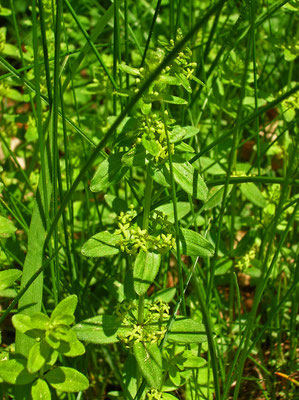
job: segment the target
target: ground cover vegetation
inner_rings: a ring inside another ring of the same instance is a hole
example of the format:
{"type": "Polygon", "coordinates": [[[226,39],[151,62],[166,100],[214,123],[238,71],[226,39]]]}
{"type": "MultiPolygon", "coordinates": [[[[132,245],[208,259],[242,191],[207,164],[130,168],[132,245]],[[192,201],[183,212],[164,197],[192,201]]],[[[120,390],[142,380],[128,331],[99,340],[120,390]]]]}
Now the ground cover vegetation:
{"type": "Polygon", "coordinates": [[[0,315],[1,337],[0,360],[0,399],[108,399],[217,400],[298,399],[298,349],[299,263],[298,230],[299,214],[298,77],[299,31],[297,0],[235,1],[178,0],[136,1],[2,0],[0,7],[0,138],[1,142],[0,225],[0,315]]]}

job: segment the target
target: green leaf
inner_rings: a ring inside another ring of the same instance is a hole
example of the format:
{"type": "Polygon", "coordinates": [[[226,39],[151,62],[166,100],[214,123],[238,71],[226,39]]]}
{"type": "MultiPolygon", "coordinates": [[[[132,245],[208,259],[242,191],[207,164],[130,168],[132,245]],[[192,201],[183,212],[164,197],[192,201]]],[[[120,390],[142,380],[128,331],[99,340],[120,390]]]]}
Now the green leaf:
{"type": "Polygon", "coordinates": [[[7,8],[5,8],[1,6],[0,9],[0,16],[7,17],[5,16],[10,16],[11,14],[11,10],[7,8]]]}
{"type": "MultiPolygon", "coordinates": [[[[223,196],[224,190],[224,186],[219,187],[221,188],[215,188],[217,187],[212,188],[209,193],[207,202],[204,205],[202,209],[205,210],[209,210],[221,204],[223,196]]],[[[230,186],[229,184],[227,196],[231,192],[232,186],[231,184],[230,186]]]]}
{"type": "Polygon", "coordinates": [[[134,92],[133,90],[123,89],[118,89],[113,92],[114,95],[118,95],[122,97],[129,97],[134,96],[134,92]]]}
{"type": "Polygon", "coordinates": [[[34,344],[31,348],[29,352],[27,364],[27,368],[30,373],[34,373],[38,371],[43,367],[46,362],[50,357],[53,351],[50,347],[46,342],[45,340],[40,341],[42,342],[38,342],[34,344]]]}
{"type": "Polygon", "coordinates": [[[136,293],[140,296],[144,295],[147,291],[150,286],[153,282],[159,270],[161,261],[161,256],[159,253],[149,252],[145,252],[141,250],[138,254],[135,261],[134,266],[133,274],[134,280],[134,289],[136,293]]]}
{"type": "Polygon", "coordinates": [[[140,107],[141,111],[144,115],[149,115],[152,109],[152,104],[151,102],[147,103],[143,101],[142,102],[142,98],[139,103],[140,103],[140,107]]]}
{"type": "Polygon", "coordinates": [[[50,357],[47,360],[47,365],[54,366],[54,364],[55,364],[57,360],[59,355],[58,351],[54,350],[53,350],[51,354],[50,353],[50,357]]]}
{"type": "Polygon", "coordinates": [[[176,288],[172,287],[173,288],[169,288],[163,289],[153,294],[150,298],[153,301],[160,299],[162,301],[168,303],[174,298],[176,292],[176,288]]]}
{"type": "Polygon", "coordinates": [[[180,387],[181,381],[180,372],[176,366],[170,364],[168,368],[169,378],[174,385],[178,387],[179,385],[180,387]]]}
{"type": "Polygon", "coordinates": [[[36,313],[31,316],[22,314],[17,314],[12,317],[12,322],[15,328],[19,331],[33,338],[41,337],[49,327],[50,319],[47,315],[40,313],[36,313]]]}
{"type": "Polygon", "coordinates": [[[35,379],[37,375],[35,374],[30,374],[26,369],[26,359],[20,358],[18,359],[13,359],[5,361],[0,361],[0,377],[6,382],[15,385],[23,385],[31,383],[35,379]]]}
{"type": "MultiPolygon", "coordinates": [[[[197,165],[199,166],[197,167],[206,173],[213,175],[221,175],[225,174],[225,172],[221,165],[214,160],[210,158],[206,157],[202,157],[193,164],[194,166],[197,165]]],[[[222,163],[226,162],[224,161],[226,160],[222,159],[222,163]]]]}
{"type": "Polygon", "coordinates": [[[50,335],[60,341],[61,340],[67,342],[71,341],[74,334],[74,333],[70,327],[65,325],[57,325],[48,331],[46,334],[50,333],[50,335]]]}
{"type": "Polygon", "coordinates": [[[170,143],[175,143],[186,139],[194,136],[199,133],[199,128],[198,128],[191,126],[187,126],[183,127],[179,126],[174,126],[172,130],[169,133],[169,137],[170,143]]]}
{"type": "Polygon", "coordinates": [[[159,81],[166,84],[180,86],[181,84],[181,83],[180,79],[174,76],[166,75],[160,75],[159,77],[159,81]]]}
{"type": "Polygon", "coordinates": [[[161,353],[157,344],[155,343],[151,344],[151,343],[136,342],[133,348],[135,357],[139,367],[143,375],[150,387],[160,389],[163,381],[162,368],[162,358],[161,353]]]}
{"type": "Polygon", "coordinates": [[[120,70],[134,76],[139,76],[140,74],[140,73],[139,69],[135,68],[133,68],[125,64],[120,64],[119,67],[120,70]]]}
{"type": "Polygon", "coordinates": [[[164,94],[160,94],[156,95],[148,95],[146,98],[153,102],[154,101],[162,101],[166,103],[181,105],[185,105],[188,104],[186,100],[182,98],[176,96],[164,94]]]}
{"type": "Polygon", "coordinates": [[[83,344],[78,340],[75,331],[73,331],[72,339],[67,342],[68,343],[61,342],[60,346],[58,349],[59,352],[68,357],[75,357],[81,355],[85,353],[85,348],[83,344]]]}
{"type": "Polygon", "coordinates": [[[122,321],[119,317],[110,315],[102,315],[93,317],[83,321],[75,326],[73,328],[76,333],[79,340],[100,344],[109,343],[114,343],[119,341],[118,335],[130,331],[131,327],[123,325],[122,321]]]}
{"type": "Polygon", "coordinates": [[[72,368],[63,367],[59,367],[52,370],[45,374],[45,378],[49,384],[57,390],[64,392],[69,392],[69,393],[81,391],[85,390],[89,387],[89,383],[87,378],[82,374],[76,370],[72,368]]]}
{"type": "Polygon", "coordinates": [[[136,377],[137,365],[136,360],[133,354],[129,354],[125,362],[123,370],[123,381],[125,386],[132,397],[134,399],[137,393],[138,388],[137,375],[136,377]]]}
{"type": "Polygon", "coordinates": [[[232,268],[233,264],[232,260],[229,260],[221,259],[216,264],[215,276],[220,276],[225,274],[232,268]]]}
{"type": "Polygon", "coordinates": [[[182,188],[185,191],[193,197],[202,200],[206,200],[208,191],[208,189],[205,183],[198,173],[190,163],[179,156],[174,154],[173,159],[173,164],[174,179],[182,188]]]}
{"type": "Polygon", "coordinates": [[[38,378],[33,384],[31,390],[32,400],[51,400],[51,393],[49,388],[48,385],[45,380],[38,378]]]}
{"type": "Polygon", "coordinates": [[[107,231],[103,231],[91,237],[83,246],[81,251],[84,256],[91,257],[104,257],[117,254],[119,253],[119,248],[115,246],[119,243],[122,236],[118,234],[112,234],[107,231]]]}
{"type": "Polygon", "coordinates": [[[0,291],[0,297],[7,298],[12,298],[16,297],[17,293],[18,294],[16,290],[14,289],[7,289],[0,291]]]}
{"type": "Polygon", "coordinates": [[[11,236],[12,235],[13,235],[17,228],[14,226],[13,222],[8,219],[4,217],[0,216],[0,238],[6,238],[11,236]]]}
{"type": "Polygon", "coordinates": [[[150,173],[154,181],[161,185],[166,187],[170,187],[171,186],[171,182],[169,172],[167,169],[166,165],[164,164],[165,165],[153,166],[151,164],[150,173]]]}
{"type": "Polygon", "coordinates": [[[55,333],[51,331],[47,331],[45,337],[45,339],[48,344],[51,348],[56,350],[60,347],[61,343],[60,339],[56,337],[55,333]]]}
{"type": "Polygon", "coordinates": [[[30,316],[29,316],[22,314],[17,314],[12,317],[12,322],[15,329],[23,333],[27,332],[27,331],[32,329],[30,316]]]}
{"type": "Polygon", "coordinates": [[[247,182],[249,183],[243,183],[240,185],[240,189],[243,195],[250,201],[255,205],[262,208],[266,207],[267,203],[267,202],[263,195],[256,185],[252,182],[247,182]]]}
{"type": "Polygon", "coordinates": [[[112,210],[118,214],[122,211],[126,212],[128,208],[127,205],[126,201],[111,194],[106,194],[104,197],[104,198],[106,202],[112,210]]]}
{"type": "Polygon", "coordinates": [[[195,151],[193,147],[184,142],[183,142],[176,144],[176,151],[178,151],[186,154],[187,153],[194,153],[195,151]]]}
{"type": "Polygon", "coordinates": [[[214,248],[212,244],[205,238],[200,234],[194,231],[185,228],[181,228],[179,233],[180,243],[182,249],[182,253],[186,255],[192,256],[209,257],[213,256],[214,252],[214,248]]]}
{"type": "Polygon", "coordinates": [[[23,333],[32,338],[39,338],[43,336],[45,331],[49,328],[50,321],[49,317],[42,313],[34,313],[31,317],[27,315],[21,314],[17,314],[12,317],[12,322],[14,326],[18,331],[23,333]]]}
{"type": "Polygon", "coordinates": [[[31,324],[32,328],[42,330],[47,330],[49,327],[50,322],[50,318],[45,314],[40,312],[36,313],[34,313],[31,317],[31,324]]]}
{"type": "Polygon", "coordinates": [[[55,325],[55,320],[63,316],[69,316],[73,317],[78,301],[77,296],[75,295],[71,295],[64,299],[56,306],[51,315],[51,323],[55,325]]]}
{"type": "Polygon", "coordinates": [[[68,326],[72,324],[75,320],[75,319],[74,315],[62,315],[58,316],[52,321],[53,325],[64,325],[68,326]]]}
{"type": "Polygon", "coordinates": [[[160,148],[158,144],[155,139],[150,139],[148,140],[144,135],[142,138],[142,144],[146,151],[147,150],[151,155],[156,156],[159,154],[160,148]]]}
{"type": "Polygon", "coordinates": [[[182,365],[185,368],[200,368],[205,365],[207,364],[207,362],[204,358],[200,357],[197,356],[193,354],[192,350],[185,350],[183,354],[184,359],[185,359],[182,365]]]}
{"type": "Polygon", "coordinates": [[[96,172],[91,181],[90,188],[91,191],[96,192],[104,191],[111,186],[117,183],[125,174],[129,168],[125,166],[124,168],[121,161],[124,154],[123,152],[118,152],[120,153],[110,155],[109,157],[101,162],[96,172]]]}
{"type": "MultiPolygon", "coordinates": [[[[166,214],[169,222],[174,223],[174,214],[173,205],[172,203],[168,203],[158,207],[155,209],[166,214]]],[[[189,202],[177,202],[177,206],[178,218],[180,220],[186,216],[191,210],[191,206],[189,202]]]]}
{"type": "Polygon", "coordinates": [[[186,76],[182,73],[178,73],[180,74],[175,74],[179,79],[182,85],[185,89],[187,92],[192,93],[192,91],[189,81],[186,76]]]}
{"type": "Polygon", "coordinates": [[[168,337],[170,341],[181,343],[200,343],[208,341],[206,336],[204,325],[198,322],[188,318],[182,318],[175,320],[171,327],[171,330],[168,337]]]}
{"type": "Polygon", "coordinates": [[[137,145],[132,149],[125,153],[122,158],[122,163],[129,167],[135,166],[139,166],[144,167],[145,165],[145,161],[146,153],[144,147],[141,145],[137,145]]]}
{"type": "Polygon", "coordinates": [[[176,397],[169,393],[164,392],[162,395],[162,400],[177,400],[177,397],[176,397]]]}
{"type": "Polygon", "coordinates": [[[22,273],[20,270],[14,269],[10,269],[8,270],[0,271],[0,291],[4,290],[4,289],[8,288],[20,277],[22,273]]]}

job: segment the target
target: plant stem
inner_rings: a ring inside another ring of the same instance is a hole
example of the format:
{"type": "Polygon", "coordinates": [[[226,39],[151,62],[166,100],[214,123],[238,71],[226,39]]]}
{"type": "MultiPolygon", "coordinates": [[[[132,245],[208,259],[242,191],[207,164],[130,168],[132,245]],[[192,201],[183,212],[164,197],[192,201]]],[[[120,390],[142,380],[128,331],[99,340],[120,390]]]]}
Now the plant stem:
{"type": "MultiPolygon", "coordinates": [[[[151,207],[152,189],[153,182],[149,171],[149,167],[147,167],[146,176],[145,190],[144,199],[144,205],[143,216],[142,229],[148,230],[149,220],[149,216],[151,207]]],[[[138,323],[142,325],[144,318],[144,295],[143,295],[139,297],[138,310],[138,323]]]]}
{"type": "Polygon", "coordinates": [[[147,173],[145,187],[144,201],[143,220],[142,225],[142,229],[148,229],[149,219],[150,210],[151,206],[152,191],[152,187],[153,183],[152,178],[149,172],[149,167],[147,167],[146,175],[147,173]]]}

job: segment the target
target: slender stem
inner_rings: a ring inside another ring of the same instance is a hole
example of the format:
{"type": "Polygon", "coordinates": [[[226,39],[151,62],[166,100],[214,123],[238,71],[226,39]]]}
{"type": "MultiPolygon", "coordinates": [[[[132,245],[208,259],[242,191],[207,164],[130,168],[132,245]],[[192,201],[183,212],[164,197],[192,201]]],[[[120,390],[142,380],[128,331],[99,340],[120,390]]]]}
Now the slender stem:
{"type": "Polygon", "coordinates": [[[153,183],[152,178],[149,172],[149,167],[147,167],[147,172],[146,170],[147,175],[146,177],[145,192],[144,203],[143,218],[142,229],[148,229],[149,220],[149,216],[151,207],[152,189],[153,183]]]}
{"type": "MultiPolygon", "coordinates": [[[[142,229],[148,230],[149,220],[149,216],[151,207],[152,191],[153,182],[149,171],[149,167],[147,167],[146,176],[145,192],[144,197],[144,205],[143,216],[142,229]]],[[[138,310],[138,323],[142,325],[144,318],[144,295],[143,295],[139,297],[138,310]]]]}
{"type": "Polygon", "coordinates": [[[164,107],[162,107],[162,113],[167,143],[169,162],[169,167],[171,182],[171,186],[172,198],[174,214],[175,227],[176,237],[176,246],[177,260],[178,268],[179,282],[180,294],[182,297],[182,307],[184,315],[186,315],[186,307],[184,295],[183,277],[181,260],[180,245],[180,234],[178,217],[177,206],[177,200],[175,184],[174,178],[174,174],[172,162],[172,154],[169,137],[168,133],[164,107]]]}

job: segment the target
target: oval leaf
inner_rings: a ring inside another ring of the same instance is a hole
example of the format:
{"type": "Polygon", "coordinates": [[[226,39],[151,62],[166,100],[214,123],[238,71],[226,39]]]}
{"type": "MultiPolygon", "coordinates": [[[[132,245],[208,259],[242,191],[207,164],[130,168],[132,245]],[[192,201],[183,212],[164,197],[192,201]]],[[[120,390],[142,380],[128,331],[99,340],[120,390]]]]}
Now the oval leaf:
{"type": "Polygon", "coordinates": [[[30,383],[36,378],[36,374],[31,374],[27,371],[26,366],[26,359],[12,359],[10,360],[0,362],[0,377],[6,382],[15,385],[25,385],[30,383]]]}
{"type": "Polygon", "coordinates": [[[48,359],[49,359],[51,354],[53,351],[44,340],[43,342],[38,342],[34,344],[31,348],[29,352],[27,364],[27,368],[30,373],[34,373],[40,370],[48,359]]]}
{"type": "Polygon", "coordinates": [[[118,234],[112,234],[107,231],[103,231],[91,237],[83,246],[81,251],[84,256],[91,257],[104,257],[117,254],[119,253],[119,248],[115,246],[119,243],[122,236],[118,234]]]}
{"type": "Polygon", "coordinates": [[[87,378],[82,374],[76,370],[72,368],[62,367],[58,367],[48,372],[45,376],[45,378],[49,384],[57,390],[65,392],[76,392],[85,390],[89,387],[89,383],[87,378]]]}
{"type": "MultiPolygon", "coordinates": [[[[221,204],[222,202],[224,190],[224,186],[217,188],[215,187],[211,189],[209,193],[207,202],[204,205],[202,209],[205,210],[209,210],[221,204]]],[[[232,187],[232,185],[229,185],[228,189],[227,196],[230,194],[232,187]]]]}
{"type": "Polygon", "coordinates": [[[197,199],[203,200],[207,200],[208,189],[205,183],[201,177],[196,169],[187,161],[186,161],[177,155],[173,156],[173,164],[172,162],[173,167],[174,179],[182,188],[185,191],[193,197],[197,199]]]}
{"type": "Polygon", "coordinates": [[[124,153],[112,154],[106,159],[101,162],[94,176],[91,181],[90,190],[94,192],[98,192],[103,191],[112,185],[116,184],[125,174],[128,170],[128,167],[123,167],[121,160],[124,153]]]}
{"type": "Polygon", "coordinates": [[[56,306],[51,315],[51,323],[55,322],[55,318],[56,319],[63,316],[73,316],[77,305],[78,300],[76,295],[71,295],[64,299],[56,306]]]}
{"type": "Polygon", "coordinates": [[[182,318],[174,321],[171,327],[171,330],[168,337],[170,341],[182,343],[201,343],[207,341],[207,337],[205,331],[204,325],[198,322],[188,318],[182,318]]]}
{"type": "Polygon", "coordinates": [[[130,331],[131,327],[122,325],[122,321],[119,317],[107,315],[102,315],[87,319],[76,325],[73,329],[76,332],[78,339],[89,342],[94,343],[111,343],[118,342],[118,335],[130,331]]]}
{"type": "MultiPolygon", "coordinates": [[[[163,205],[156,208],[156,210],[160,211],[166,214],[169,222],[174,223],[174,214],[173,205],[172,203],[168,203],[163,205]]],[[[177,208],[178,218],[179,220],[183,218],[191,211],[191,207],[189,202],[177,202],[177,208]]]]}
{"type": "Polygon", "coordinates": [[[212,244],[208,240],[198,233],[189,229],[181,228],[179,236],[180,240],[180,244],[182,249],[182,253],[186,255],[192,256],[209,257],[213,256],[214,252],[214,248],[212,244]]]}
{"type": "Polygon", "coordinates": [[[31,390],[32,400],[51,400],[51,393],[47,383],[43,380],[41,379],[37,379],[33,384],[31,390]]]}
{"type": "Polygon", "coordinates": [[[134,288],[136,293],[140,296],[144,295],[147,291],[150,286],[153,282],[159,270],[161,261],[161,256],[159,253],[149,252],[145,252],[141,250],[137,256],[135,261],[133,273],[134,281],[134,288]]]}
{"type": "Polygon", "coordinates": [[[0,238],[6,238],[10,236],[15,232],[17,228],[14,226],[13,222],[8,219],[4,217],[0,216],[0,238]]]}
{"type": "Polygon", "coordinates": [[[1,291],[9,287],[20,277],[22,273],[20,270],[16,269],[10,269],[8,270],[0,271],[0,291],[1,291]]]}
{"type": "Polygon", "coordinates": [[[191,137],[195,135],[199,132],[199,128],[194,127],[190,126],[183,127],[179,126],[175,126],[169,134],[170,143],[175,143],[191,137]]]}
{"type": "Polygon", "coordinates": [[[243,183],[240,185],[240,189],[243,195],[251,202],[255,205],[262,208],[266,207],[267,203],[267,202],[262,193],[258,188],[253,182],[246,182],[248,183],[243,183]]]}
{"type": "Polygon", "coordinates": [[[150,387],[157,389],[160,389],[163,380],[162,377],[162,358],[161,353],[157,344],[156,343],[152,344],[148,343],[139,342],[134,344],[134,354],[139,367],[143,375],[150,387]]]}
{"type": "Polygon", "coordinates": [[[30,316],[22,314],[16,314],[12,317],[12,321],[14,328],[22,333],[24,333],[32,329],[31,319],[30,316]]]}

